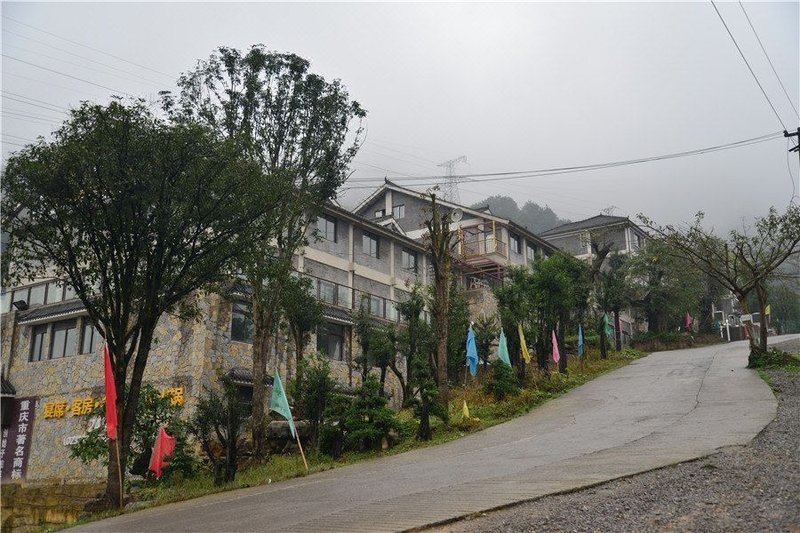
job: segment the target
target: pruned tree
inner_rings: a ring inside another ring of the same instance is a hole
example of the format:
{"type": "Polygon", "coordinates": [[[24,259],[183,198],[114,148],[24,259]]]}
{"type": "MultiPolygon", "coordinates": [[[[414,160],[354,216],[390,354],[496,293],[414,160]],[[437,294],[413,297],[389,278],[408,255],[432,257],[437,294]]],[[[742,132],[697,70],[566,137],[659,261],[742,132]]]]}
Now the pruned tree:
{"type": "Polygon", "coordinates": [[[259,164],[243,156],[237,136],[221,140],[209,128],[187,121],[157,119],[141,101],[128,105],[115,101],[105,106],[86,103],[72,111],[51,142],[39,141],[10,157],[3,175],[3,227],[10,233],[6,282],[45,276],[61,277],[75,289],[91,320],[108,345],[118,396],[120,458],[113,442],[109,442],[107,497],[122,506],[117,463],[126,464],[143,378],[159,320],[168,312],[191,317],[196,309],[192,295],[199,289],[223,278],[230,270],[230,264],[258,238],[268,238],[268,230],[252,223],[275,209],[280,191],[275,187],[254,187],[266,183],[259,164]]]}
{"type": "MultiPolygon", "coordinates": [[[[625,266],[626,256],[614,252],[608,259],[608,269],[600,273],[599,279],[598,302],[602,310],[612,311],[614,317],[615,347],[617,351],[622,349],[621,341],[620,316],[621,310],[628,305],[630,295],[625,266]]],[[[601,331],[601,336],[604,336],[604,331],[601,331]]]]}
{"type": "MultiPolygon", "coordinates": [[[[503,284],[494,289],[494,294],[497,300],[501,327],[506,331],[510,358],[512,365],[517,368],[518,381],[522,385],[525,375],[525,362],[520,353],[521,347],[518,332],[518,324],[522,324],[528,343],[535,342],[545,327],[540,323],[540,317],[536,315],[532,300],[531,287],[531,269],[520,266],[509,268],[503,284]],[[531,331],[537,332],[537,336],[530,336],[531,331]]],[[[547,365],[543,350],[537,350],[537,364],[540,369],[547,372],[547,365]]]]}
{"type": "MultiPolygon", "coordinates": [[[[752,227],[743,226],[742,230],[731,230],[725,240],[717,238],[712,230],[706,230],[703,226],[703,212],[697,214],[693,223],[681,229],[671,225],[661,226],[641,214],[640,219],[668,245],[675,255],[684,258],[701,271],[713,277],[736,296],[743,311],[748,312],[747,296],[753,290],[756,294],[760,313],[764,318],[768,294],[768,281],[776,275],[778,267],[794,254],[800,253],[800,206],[791,203],[784,214],[779,214],[775,208],[771,208],[767,216],[756,219],[752,227]]],[[[750,365],[758,357],[758,353],[767,350],[767,326],[765,320],[761,320],[759,336],[750,335],[750,365]]]]}
{"type": "MultiPolygon", "coordinates": [[[[312,280],[306,277],[298,277],[290,276],[283,287],[280,304],[286,328],[294,342],[295,348],[295,360],[298,367],[302,361],[305,348],[309,341],[311,334],[322,321],[322,307],[319,301],[311,294],[312,280]]],[[[292,373],[287,355],[287,376],[292,373]]]]}
{"type": "Polygon", "coordinates": [[[430,326],[425,320],[423,315],[425,308],[424,288],[418,284],[414,284],[408,299],[397,304],[398,312],[405,324],[405,328],[400,329],[398,341],[399,349],[405,361],[405,373],[401,372],[396,363],[390,367],[401,384],[403,395],[403,405],[407,405],[413,398],[412,386],[414,382],[414,360],[423,354],[427,363],[428,349],[430,341],[430,326]]]}
{"type": "Polygon", "coordinates": [[[479,357],[483,360],[484,373],[488,372],[489,357],[493,343],[498,339],[500,332],[496,316],[492,315],[481,315],[475,322],[475,327],[476,345],[479,357]]]}
{"type": "Polygon", "coordinates": [[[260,162],[265,173],[282,179],[292,192],[284,195],[279,211],[259,220],[263,226],[277,229],[274,239],[261,241],[242,257],[239,266],[252,288],[254,333],[253,350],[253,436],[255,457],[264,457],[266,432],[264,378],[280,316],[281,292],[292,272],[292,258],[307,241],[308,225],[317,218],[326,202],[335,197],[337,189],[347,177],[348,167],[359,148],[365,111],[353,100],[339,80],[329,81],[309,71],[310,62],[296,55],[272,52],[256,44],[244,53],[233,48],[221,47],[192,71],[181,76],[179,83],[181,90],[179,102],[173,108],[175,112],[200,119],[224,135],[241,136],[247,140],[243,151],[260,162]]]}

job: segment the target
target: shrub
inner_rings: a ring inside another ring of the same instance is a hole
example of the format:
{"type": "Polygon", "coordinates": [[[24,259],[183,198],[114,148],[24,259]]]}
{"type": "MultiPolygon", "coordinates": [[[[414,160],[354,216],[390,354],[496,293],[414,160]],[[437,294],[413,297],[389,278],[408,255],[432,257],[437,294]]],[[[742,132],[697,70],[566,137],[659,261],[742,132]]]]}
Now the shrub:
{"type": "Polygon", "coordinates": [[[764,352],[756,349],[751,352],[749,368],[771,368],[773,369],[780,368],[796,370],[800,370],[800,357],[774,348],[764,352]]]}
{"type": "Polygon", "coordinates": [[[507,396],[517,394],[519,390],[516,385],[516,380],[513,369],[498,359],[491,362],[491,371],[484,385],[484,391],[488,394],[493,395],[496,400],[502,400],[507,396]]]}
{"type": "Polygon", "coordinates": [[[335,380],[331,377],[330,366],[326,357],[313,357],[308,360],[302,360],[298,365],[296,377],[289,385],[289,391],[292,397],[296,414],[299,418],[307,420],[311,429],[311,439],[314,444],[318,443],[320,426],[324,420],[325,413],[336,385],[335,380]]]}

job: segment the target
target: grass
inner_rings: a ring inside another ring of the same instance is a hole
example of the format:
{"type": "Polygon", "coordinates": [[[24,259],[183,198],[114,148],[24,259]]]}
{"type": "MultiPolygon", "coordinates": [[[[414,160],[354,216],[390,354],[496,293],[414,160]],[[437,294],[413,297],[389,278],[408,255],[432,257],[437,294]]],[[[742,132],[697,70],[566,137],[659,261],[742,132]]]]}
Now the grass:
{"type": "Polygon", "coordinates": [[[775,387],[771,377],[767,371],[779,370],[794,373],[800,373],[800,353],[790,353],[779,350],[773,348],[766,352],[756,356],[752,367],[756,369],[760,377],[775,391],[775,387]]]}
{"type": "MultiPolygon", "coordinates": [[[[614,369],[621,367],[647,354],[630,349],[624,349],[619,352],[610,351],[608,359],[600,359],[598,350],[590,349],[581,364],[571,357],[571,368],[565,376],[553,370],[549,377],[537,370],[528,371],[525,385],[518,394],[497,402],[484,392],[479,384],[471,383],[466,386],[451,388],[450,425],[436,418],[431,419],[433,440],[421,442],[415,439],[417,421],[410,410],[405,409],[396,414],[402,428],[399,442],[388,450],[375,452],[347,453],[337,460],[313,450],[307,450],[309,473],[320,472],[366,460],[393,455],[416,449],[442,444],[501,423],[529,412],[541,404],[614,369]],[[471,419],[463,420],[462,409],[464,400],[468,403],[471,419]]],[[[299,455],[273,455],[266,462],[241,466],[234,482],[215,488],[211,474],[204,471],[190,478],[175,478],[139,486],[132,484],[132,496],[137,502],[136,509],[167,504],[225,491],[258,486],[307,475],[299,455]]],[[[122,512],[113,511],[83,516],[79,523],[115,516],[122,512]]]]}

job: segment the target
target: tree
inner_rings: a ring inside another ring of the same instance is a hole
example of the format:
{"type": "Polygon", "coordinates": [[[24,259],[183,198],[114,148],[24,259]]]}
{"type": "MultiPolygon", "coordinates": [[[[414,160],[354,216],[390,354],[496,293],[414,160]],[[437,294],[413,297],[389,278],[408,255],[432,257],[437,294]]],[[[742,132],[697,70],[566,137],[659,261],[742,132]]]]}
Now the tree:
{"type": "MultiPolygon", "coordinates": [[[[629,303],[629,290],[627,282],[625,269],[626,257],[617,253],[613,253],[609,258],[608,263],[609,267],[606,271],[602,271],[599,276],[598,302],[603,311],[609,310],[613,313],[615,337],[616,338],[615,347],[618,352],[622,349],[621,341],[620,316],[621,310],[629,303]]],[[[601,337],[605,336],[604,328],[601,328],[601,337]]]]}
{"type": "MultiPolygon", "coordinates": [[[[783,215],[772,207],[767,216],[756,219],[752,228],[744,227],[740,230],[731,230],[726,240],[716,238],[712,230],[706,231],[702,225],[703,213],[698,213],[693,223],[686,228],[680,229],[671,225],[660,226],[641,214],[640,219],[668,245],[674,254],[684,258],[701,271],[713,277],[736,296],[743,312],[748,312],[747,296],[751,291],[755,291],[761,316],[765,317],[765,309],[768,303],[768,281],[775,275],[778,268],[791,256],[800,252],[800,206],[791,203],[783,215]]],[[[767,351],[767,329],[766,320],[761,320],[758,345],[754,335],[750,335],[750,354],[749,365],[753,364],[759,353],[767,351]]]]}
{"type": "Polygon", "coordinates": [[[430,334],[430,326],[425,320],[423,315],[425,308],[425,299],[423,293],[423,287],[415,283],[407,301],[397,303],[398,312],[406,327],[401,329],[398,340],[399,350],[403,355],[406,364],[405,377],[395,364],[390,366],[401,384],[403,392],[403,405],[407,405],[413,395],[411,388],[414,381],[414,360],[422,356],[426,365],[429,352],[430,334]]]}
{"type": "Polygon", "coordinates": [[[237,136],[221,140],[207,128],[185,120],[159,120],[140,101],[128,105],[115,101],[106,106],[85,103],[72,113],[50,142],[39,141],[10,157],[3,176],[4,196],[3,200],[4,226],[11,236],[7,252],[12,266],[6,273],[6,281],[51,276],[63,278],[75,291],[108,347],[117,390],[119,458],[114,444],[109,442],[108,500],[123,505],[117,463],[126,464],[142,383],[156,327],[165,312],[192,317],[196,309],[192,293],[225,277],[232,261],[258,238],[268,238],[267,232],[252,223],[275,208],[279,192],[276,187],[256,189],[252,184],[265,182],[258,164],[242,156],[237,136]]]}
{"type": "Polygon", "coordinates": [[[484,373],[488,368],[488,363],[492,345],[498,337],[499,333],[497,318],[493,315],[481,315],[475,322],[475,328],[476,345],[479,357],[483,360],[484,373]]]}
{"type": "Polygon", "coordinates": [[[335,391],[336,383],[331,376],[329,361],[323,355],[307,360],[299,361],[296,378],[289,383],[289,387],[293,401],[296,415],[308,421],[311,429],[311,439],[314,444],[318,444],[320,426],[324,421],[324,417],[335,391]]]}
{"type": "MultiPolygon", "coordinates": [[[[530,336],[531,326],[536,325],[533,331],[538,331],[540,336],[544,326],[539,327],[539,317],[534,316],[531,289],[531,270],[525,267],[510,267],[502,285],[494,289],[494,293],[497,300],[501,324],[507,335],[507,340],[511,362],[517,369],[519,384],[523,383],[525,375],[525,364],[520,352],[521,348],[518,333],[518,324],[522,324],[526,334],[526,342],[534,341],[535,337],[530,336]]],[[[547,371],[547,367],[543,350],[537,350],[537,363],[540,369],[547,371]]]]}
{"type": "Polygon", "coordinates": [[[385,382],[388,368],[392,366],[396,367],[397,347],[397,336],[395,330],[390,327],[378,327],[373,329],[371,333],[372,337],[370,341],[370,359],[373,363],[380,371],[380,377],[379,379],[381,396],[385,394],[385,382]]]}
{"type": "MultiPolygon", "coordinates": [[[[304,349],[310,339],[310,335],[322,321],[322,307],[320,303],[311,293],[312,282],[309,278],[289,276],[281,293],[281,306],[287,329],[295,344],[295,357],[298,368],[302,361],[304,349]]],[[[292,374],[287,356],[287,376],[292,374]]]]}
{"type": "Polygon", "coordinates": [[[457,382],[465,368],[466,358],[466,341],[470,320],[469,304],[464,290],[453,281],[450,287],[447,321],[448,338],[447,347],[447,374],[450,381],[457,382]]]}
{"type": "Polygon", "coordinates": [[[259,224],[277,230],[273,240],[263,240],[241,259],[239,266],[252,287],[254,332],[253,351],[253,436],[255,457],[264,457],[266,435],[264,378],[280,316],[281,291],[287,284],[292,268],[292,258],[306,242],[307,229],[346,178],[349,165],[358,150],[365,112],[357,102],[350,100],[348,92],[339,80],[329,81],[309,71],[309,62],[299,56],[267,51],[262,45],[254,45],[245,54],[233,48],[221,47],[194,70],[180,77],[181,96],[177,112],[200,119],[224,135],[240,135],[247,139],[244,152],[259,160],[266,175],[280,177],[292,190],[284,196],[279,211],[262,217],[259,224]]]}
{"type": "Polygon", "coordinates": [[[431,218],[425,221],[427,246],[430,254],[434,277],[433,282],[434,297],[431,306],[433,314],[434,328],[434,336],[436,340],[435,375],[439,391],[439,402],[446,409],[449,403],[448,358],[449,322],[448,318],[452,272],[453,233],[450,227],[451,221],[449,212],[440,212],[435,193],[431,193],[431,218]]]}

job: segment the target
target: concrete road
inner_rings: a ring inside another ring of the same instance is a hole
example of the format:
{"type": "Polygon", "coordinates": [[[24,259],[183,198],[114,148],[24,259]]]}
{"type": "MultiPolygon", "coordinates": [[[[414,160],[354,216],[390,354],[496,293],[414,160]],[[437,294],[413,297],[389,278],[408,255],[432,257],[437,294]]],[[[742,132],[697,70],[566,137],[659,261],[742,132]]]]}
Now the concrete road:
{"type": "Polygon", "coordinates": [[[742,342],[711,347],[656,353],[597,379],[523,417],[447,444],[366,462],[281,483],[229,492],[138,512],[82,526],[73,531],[155,532],[210,531],[393,531],[419,527],[553,493],[570,490],[709,454],[721,447],[746,444],[775,417],[776,401],[769,388],[754,371],[745,369],[748,344],[742,342]]]}

